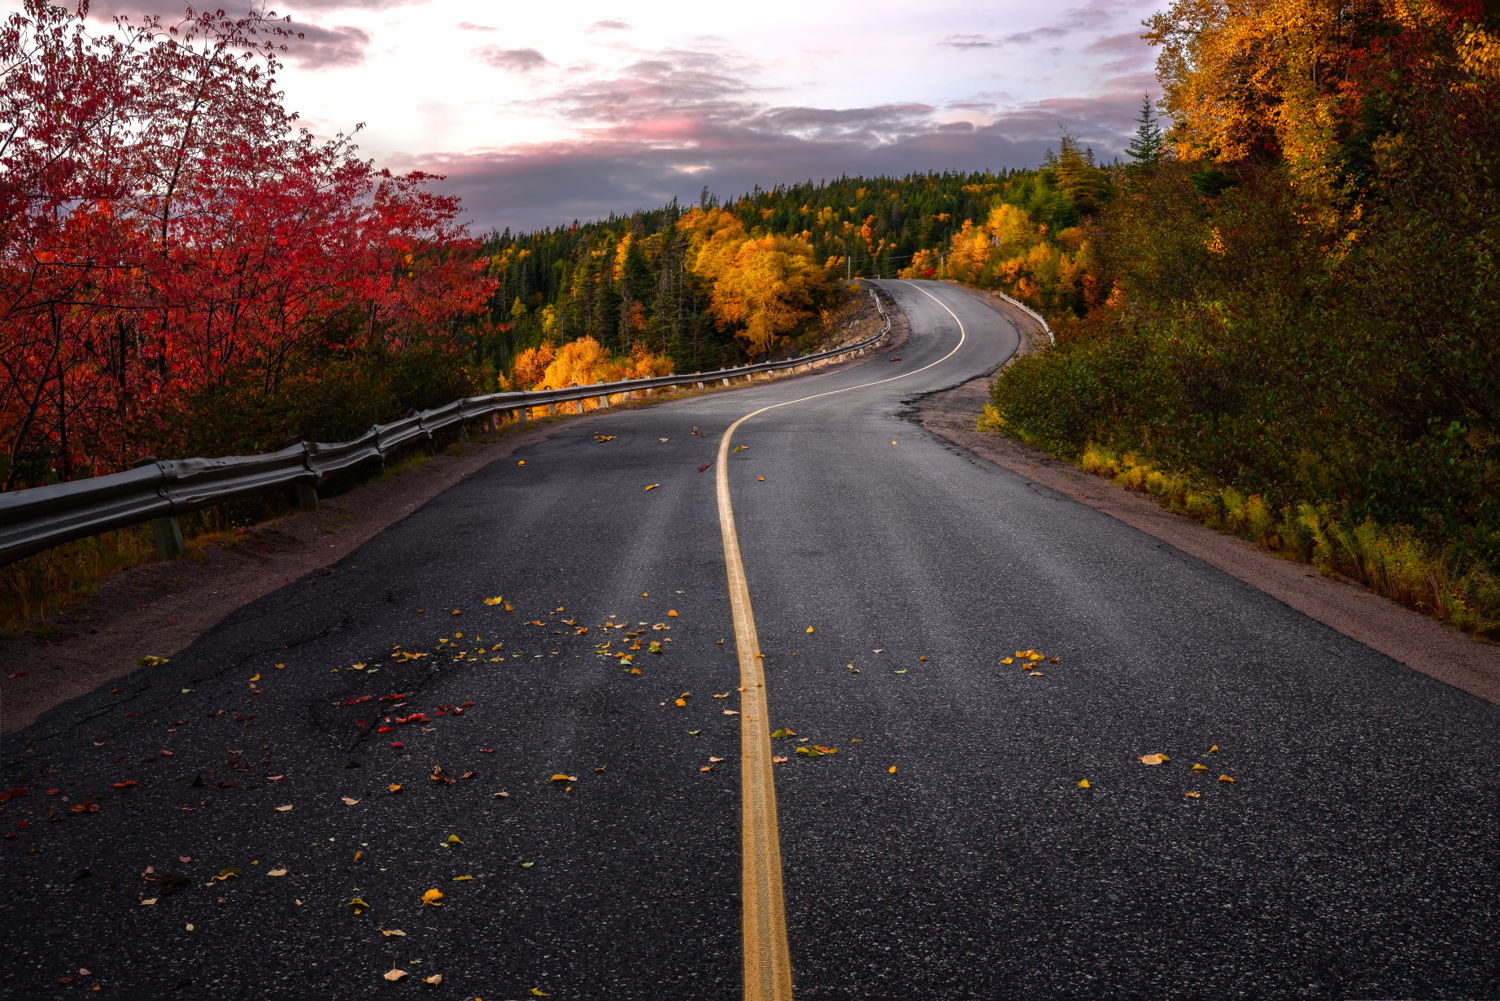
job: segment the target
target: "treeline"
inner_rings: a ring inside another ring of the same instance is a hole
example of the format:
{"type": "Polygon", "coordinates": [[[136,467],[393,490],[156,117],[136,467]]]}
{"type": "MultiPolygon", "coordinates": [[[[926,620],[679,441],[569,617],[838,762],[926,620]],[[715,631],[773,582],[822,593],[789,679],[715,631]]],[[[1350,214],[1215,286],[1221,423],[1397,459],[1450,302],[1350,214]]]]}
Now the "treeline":
{"type": "MultiPolygon", "coordinates": [[[[939,246],[960,230],[964,220],[983,213],[1008,175],[946,173],[892,178],[849,178],[756,190],[725,203],[706,191],[691,209],[678,205],[525,234],[491,234],[480,250],[498,287],[490,308],[492,334],[477,350],[486,363],[519,388],[549,387],[597,373],[610,377],[668,366],[701,371],[791,349],[799,337],[813,331],[848,292],[839,279],[895,274],[924,249],[939,246]]],[[[1044,218],[1076,221],[1077,211],[1029,173],[1015,183],[1033,188],[1029,201],[1044,218]]]]}
{"type": "Polygon", "coordinates": [[[1467,0],[1369,0],[1226,6],[1179,0],[1148,22],[1172,127],[1150,153],[1153,124],[1143,122],[1135,144],[1149,153],[1112,172],[1096,212],[1075,229],[1027,237],[1028,221],[1001,206],[981,226],[996,242],[975,241],[973,263],[953,243],[943,273],[1011,287],[1060,318],[1057,349],[1020,361],[995,383],[990,418],[996,427],[1170,497],[1204,518],[1353,577],[1481,633],[1500,633],[1500,273],[1500,37],[1495,16],[1467,0]]]}

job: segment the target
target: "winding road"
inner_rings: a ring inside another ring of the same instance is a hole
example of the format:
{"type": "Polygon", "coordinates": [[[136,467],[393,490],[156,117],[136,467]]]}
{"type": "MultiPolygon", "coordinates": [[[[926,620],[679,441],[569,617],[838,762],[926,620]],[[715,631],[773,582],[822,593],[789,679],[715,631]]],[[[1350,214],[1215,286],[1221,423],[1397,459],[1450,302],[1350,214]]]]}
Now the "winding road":
{"type": "Polygon", "coordinates": [[[211,998],[680,999],[1499,998],[1500,708],[1413,672],[1160,542],[948,445],[903,418],[904,400],[990,372],[1016,349],[1017,333],[985,303],[942,283],[882,281],[912,327],[905,345],[820,374],[559,423],[553,436],[473,475],[343,560],[235,613],[181,655],[59,709],[4,742],[4,789],[26,789],[0,805],[5,997],[211,998]]]}

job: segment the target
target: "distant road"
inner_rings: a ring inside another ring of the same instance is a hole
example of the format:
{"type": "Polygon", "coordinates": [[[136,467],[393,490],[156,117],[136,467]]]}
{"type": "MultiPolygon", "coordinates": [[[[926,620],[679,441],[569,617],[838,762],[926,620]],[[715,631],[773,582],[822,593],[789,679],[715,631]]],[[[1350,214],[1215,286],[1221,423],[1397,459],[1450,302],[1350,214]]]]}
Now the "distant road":
{"type": "Polygon", "coordinates": [[[561,423],[553,436],[463,481],[341,562],[241,610],[177,657],[120,685],[135,698],[66,706],[5,741],[3,789],[26,789],[0,804],[0,888],[5,895],[3,996],[165,998],[739,999],[913,999],[1500,998],[1495,922],[1500,708],[1411,672],[1155,540],[949,446],[902,418],[903,400],[990,372],[1016,348],[1016,332],[984,303],[941,283],[882,281],[912,322],[909,342],[823,374],[561,423]],[[737,542],[740,569],[726,572],[725,537],[737,542]]]}

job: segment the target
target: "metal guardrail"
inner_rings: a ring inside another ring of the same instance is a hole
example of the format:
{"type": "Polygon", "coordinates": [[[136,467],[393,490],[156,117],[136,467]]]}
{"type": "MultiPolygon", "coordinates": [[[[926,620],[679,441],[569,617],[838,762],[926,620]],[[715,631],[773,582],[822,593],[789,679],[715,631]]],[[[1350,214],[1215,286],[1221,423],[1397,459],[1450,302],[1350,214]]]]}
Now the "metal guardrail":
{"type": "MultiPolygon", "coordinates": [[[[435,435],[508,414],[586,400],[599,400],[608,407],[611,398],[688,385],[701,386],[811,365],[869,350],[890,334],[891,321],[878,295],[871,291],[884,322],[881,332],[854,344],[790,359],[715,371],[603,383],[537,392],[509,392],[462,399],[434,409],[416,412],[396,422],[375,426],[353,442],[329,443],[300,441],[272,453],[204,459],[148,460],[128,471],[0,494],[0,566],[65,542],[153,520],[166,519],[224,502],[288,487],[296,488],[304,507],[316,505],[316,489],[360,465],[378,461],[412,445],[430,443],[435,435]]],[[[171,550],[170,537],[181,545],[180,530],[157,531],[158,547],[171,550]]]]}
{"type": "Polygon", "coordinates": [[[1049,338],[1049,343],[1055,344],[1055,337],[1046,320],[1038,313],[1016,299],[1002,292],[992,290],[1004,300],[1022,310],[1037,322],[1049,338]]]}

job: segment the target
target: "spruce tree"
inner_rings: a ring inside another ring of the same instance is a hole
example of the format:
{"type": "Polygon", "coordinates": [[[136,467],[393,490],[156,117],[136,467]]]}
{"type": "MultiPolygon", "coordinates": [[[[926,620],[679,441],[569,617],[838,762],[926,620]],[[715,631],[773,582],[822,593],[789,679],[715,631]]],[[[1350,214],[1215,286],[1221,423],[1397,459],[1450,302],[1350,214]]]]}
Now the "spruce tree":
{"type": "Polygon", "coordinates": [[[1154,114],[1149,96],[1143,96],[1143,101],[1138,121],[1138,129],[1125,151],[1132,161],[1128,168],[1137,173],[1147,170],[1159,162],[1165,156],[1165,143],[1164,134],[1154,114]]]}

